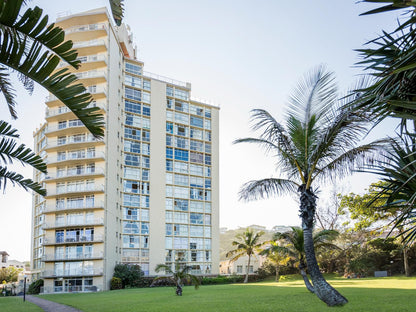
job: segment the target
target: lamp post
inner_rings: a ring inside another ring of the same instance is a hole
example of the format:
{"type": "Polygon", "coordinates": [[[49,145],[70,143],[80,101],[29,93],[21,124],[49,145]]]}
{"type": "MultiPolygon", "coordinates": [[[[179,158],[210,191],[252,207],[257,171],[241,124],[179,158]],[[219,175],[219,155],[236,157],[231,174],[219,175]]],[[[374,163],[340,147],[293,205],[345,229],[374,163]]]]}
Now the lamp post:
{"type": "Polygon", "coordinates": [[[25,301],[26,289],[26,283],[27,275],[24,275],[24,284],[23,297],[23,301],[25,301]]]}

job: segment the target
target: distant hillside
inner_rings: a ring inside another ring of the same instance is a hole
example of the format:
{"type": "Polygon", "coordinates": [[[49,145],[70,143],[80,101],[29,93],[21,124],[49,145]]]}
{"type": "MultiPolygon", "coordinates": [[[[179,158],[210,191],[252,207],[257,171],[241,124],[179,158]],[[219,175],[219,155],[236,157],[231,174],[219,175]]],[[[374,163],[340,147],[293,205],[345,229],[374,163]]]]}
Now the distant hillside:
{"type": "MultiPolygon", "coordinates": [[[[233,248],[232,243],[235,239],[236,235],[244,232],[247,227],[242,227],[238,229],[226,229],[228,230],[222,229],[220,236],[220,261],[226,260],[225,254],[233,248]]],[[[263,235],[261,241],[266,241],[272,239],[274,233],[278,231],[281,232],[289,231],[291,227],[287,226],[275,226],[272,230],[268,230],[261,226],[255,225],[251,226],[248,226],[256,231],[260,231],[261,230],[265,232],[265,235],[263,235]]]]}

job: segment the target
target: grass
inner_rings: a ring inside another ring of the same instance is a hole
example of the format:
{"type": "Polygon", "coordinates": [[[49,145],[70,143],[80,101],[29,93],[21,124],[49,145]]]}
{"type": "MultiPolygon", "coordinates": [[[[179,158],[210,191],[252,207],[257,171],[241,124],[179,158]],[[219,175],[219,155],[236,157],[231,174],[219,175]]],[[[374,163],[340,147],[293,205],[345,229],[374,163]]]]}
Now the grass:
{"type": "Polygon", "coordinates": [[[0,311],[9,312],[41,312],[43,311],[40,307],[27,301],[23,302],[23,301],[22,297],[0,297],[0,311]]]}
{"type": "MultiPolygon", "coordinates": [[[[73,306],[86,312],[123,312],[144,311],[148,312],[157,311],[214,311],[218,312],[249,311],[322,311],[334,309],[329,308],[314,295],[309,293],[305,288],[302,281],[296,278],[287,278],[283,283],[263,282],[244,285],[243,284],[202,286],[199,290],[195,291],[193,287],[185,287],[183,297],[176,296],[173,287],[159,288],[130,289],[97,293],[79,294],[66,294],[44,295],[42,298],[73,306]]],[[[393,311],[398,312],[415,311],[416,303],[416,278],[394,277],[384,278],[348,279],[330,278],[329,282],[348,298],[349,302],[341,311],[361,311],[372,312],[393,311]]],[[[2,309],[0,304],[0,311],[10,311],[2,309]]]]}

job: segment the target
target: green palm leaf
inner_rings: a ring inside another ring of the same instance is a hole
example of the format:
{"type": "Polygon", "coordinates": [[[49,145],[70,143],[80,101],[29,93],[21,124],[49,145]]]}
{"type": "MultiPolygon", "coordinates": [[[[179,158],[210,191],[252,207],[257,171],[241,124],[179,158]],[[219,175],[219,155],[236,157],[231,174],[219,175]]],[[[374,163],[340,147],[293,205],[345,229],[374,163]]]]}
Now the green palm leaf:
{"type": "Polygon", "coordinates": [[[46,195],[46,190],[42,188],[43,187],[39,184],[35,182],[30,179],[26,179],[21,175],[17,173],[9,171],[8,171],[7,167],[4,167],[0,166],[0,189],[4,188],[3,189],[3,193],[4,192],[6,187],[7,181],[9,181],[14,185],[16,184],[20,186],[26,190],[26,191],[30,189],[36,192],[41,195],[46,195]]]}

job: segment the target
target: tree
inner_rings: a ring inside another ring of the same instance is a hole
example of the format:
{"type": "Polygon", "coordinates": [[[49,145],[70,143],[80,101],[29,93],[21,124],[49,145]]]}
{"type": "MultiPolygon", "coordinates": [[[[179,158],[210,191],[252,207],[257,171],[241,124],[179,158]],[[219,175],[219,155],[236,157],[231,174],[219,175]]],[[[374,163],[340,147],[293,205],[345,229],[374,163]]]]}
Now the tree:
{"type": "Polygon", "coordinates": [[[175,270],[172,270],[171,266],[163,264],[158,264],[155,269],[155,272],[160,273],[158,272],[164,271],[169,276],[159,276],[154,279],[153,283],[159,280],[169,280],[173,282],[176,286],[176,293],[178,296],[182,296],[182,291],[184,283],[185,282],[194,284],[195,289],[199,289],[200,281],[198,277],[189,273],[193,267],[187,266],[182,264],[177,261],[175,264],[175,270]]]}
{"type": "Polygon", "coordinates": [[[26,164],[46,174],[46,165],[40,157],[34,154],[32,150],[24,145],[25,144],[18,145],[15,139],[19,138],[17,130],[12,128],[11,125],[4,121],[0,120],[0,190],[5,190],[6,184],[9,180],[13,185],[18,184],[26,190],[30,189],[42,195],[46,195],[46,192],[41,185],[35,182],[30,179],[26,179],[21,175],[15,172],[8,170],[7,165],[13,163],[14,160],[18,161],[24,165],[26,164]]]}
{"type": "Polygon", "coordinates": [[[267,256],[267,261],[268,261],[275,266],[275,281],[279,283],[280,276],[279,271],[280,273],[280,267],[283,266],[287,265],[291,258],[288,253],[287,248],[284,247],[279,245],[279,242],[275,241],[271,241],[268,246],[258,254],[267,256]]]}
{"type": "Polygon", "coordinates": [[[320,271],[316,260],[313,242],[313,231],[317,196],[315,190],[321,183],[328,179],[340,178],[350,173],[355,168],[377,156],[374,152],[380,148],[382,140],[361,146],[355,147],[365,128],[366,120],[350,108],[343,105],[337,100],[338,96],[333,74],[325,70],[321,65],[315,70],[310,72],[299,84],[289,102],[289,108],[286,118],[286,127],[275,120],[267,111],[258,109],[252,111],[252,116],[255,123],[253,129],[262,131],[258,138],[248,138],[236,140],[235,143],[255,143],[265,148],[266,152],[271,152],[277,160],[277,167],[287,175],[282,178],[269,178],[245,183],[240,192],[240,198],[244,200],[253,200],[298,191],[300,198],[300,214],[304,235],[307,264],[317,296],[330,306],[346,304],[348,300],[327,283],[320,271]]]}
{"type": "MultiPolygon", "coordinates": [[[[306,269],[305,256],[304,233],[303,229],[296,227],[292,227],[292,230],[287,232],[282,233],[276,232],[274,238],[276,240],[283,240],[286,244],[286,253],[296,259],[299,263],[299,270],[304,280],[305,286],[310,292],[315,293],[314,288],[310,282],[305,271],[306,269]]],[[[323,249],[335,249],[339,247],[331,243],[339,234],[336,230],[322,230],[321,231],[315,232],[313,236],[314,249],[318,252],[323,249]]]]}
{"type": "Polygon", "coordinates": [[[0,269],[0,283],[7,282],[5,283],[17,282],[19,273],[23,270],[10,266],[9,267],[3,268],[0,269]]]}
{"type": "Polygon", "coordinates": [[[226,257],[232,257],[229,261],[233,262],[244,256],[248,256],[248,261],[244,283],[248,283],[249,270],[250,268],[251,258],[255,253],[256,250],[259,250],[263,243],[260,242],[260,238],[265,233],[262,231],[254,233],[249,227],[243,233],[236,235],[236,240],[232,241],[232,246],[235,246],[235,249],[231,250],[232,251],[227,252],[226,257]]]}

